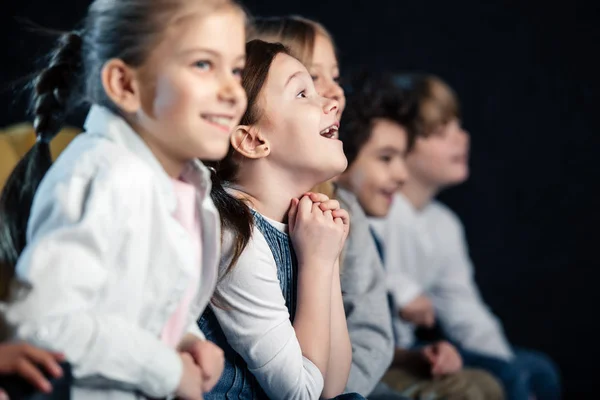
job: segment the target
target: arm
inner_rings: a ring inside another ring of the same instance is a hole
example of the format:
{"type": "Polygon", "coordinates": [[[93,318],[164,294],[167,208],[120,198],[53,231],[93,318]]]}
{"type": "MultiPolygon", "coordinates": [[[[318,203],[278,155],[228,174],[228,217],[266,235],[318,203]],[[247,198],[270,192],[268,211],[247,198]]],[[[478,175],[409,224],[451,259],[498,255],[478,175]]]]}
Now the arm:
{"type": "MultiPolygon", "coordinates": [[[[300,339],[290,321],[290,317],[277,276],[277,268],[270,249],[262,234],[255,227],[251,240],[233,269],[218,282],[217,291],[227,306],[222,308],[213,306],[212,308],[230,345],[243,358],[265,392],[272,399],[318,399],[323,389],[323,377],[316,364],[303,354],[300,339]]],[[[299,275],[298,292],[298,304],[301,296],[300,285],[308,285],[312,283],[299,275]]],[[[330,302],[329,288],[332,284],[330,275],[327,290],[327,303],[330,302]]],[[[324,313],[323,305],[315,304],[319,311],[318,315],[324,313]]],[[[299,303],[296,315],[296,324],[302,310],[299,303]]],[[[230,234],[226,234],[225,243],[230,242],[232,238],[230,234]]],[[[230,249],[226,243],[224,249],[230,249]]]]}
{"type": "Polygon", "coordinates": [[[479,293],[473,278],[473,268],[467,252],[467,247],[462,227],[458,220],[454,220],[446,236],[448,241],[444,246],[448,251],[444,258],[444,264],[442,268],[442,275],[438,277],[432,293],[432,297],[442,328],[449,338],[467,349],[507,360],[513,357],[512,351],[503,333],[501,324],[484,303],[479,293]]]}
{"type": "Polygon", "coordinates": [[[343,304],[340,280],[339,261],[335,265],[332,278],[331,299],[330,348],[328,366],[323,394],[322,396],[326,398],[334,397],[344,392],[352,363],[352,349],[343,304]]]}
{"type": "Polygon", "coordinates": [[[294,329],[304,356],[315,364],[326,382],[331,349],[330,347],[332,318],[332,290],[333,268],[322,267],[322,263],[318,260],[306,259],[306,261],[299,263],[298,292],[294,329]]]}
{"type": "Polygon", "coordinates": [[[342,393],[346,384],[351,363],[351,351],[341,295],[339,275],[339,257],[349,231],[349,214],[341,208],[339,202],[328,198],[320,193],[293,200],[290,212],[290,229],[299,260],[299,276],[304,276],[307,281],[313,284],[298,285],[298,304],[296,310],[300,310],[302,316],[299,321],[297,314],[294,325],[304,353],[314,362],[324,375],[325,385],[322,395],[327,398],[336,396],[342,393]],[[329,296],[330,304],[325,304],[326,296],[329,296]]]}
{"type": "Polygon", "coordinates": [[[177,353],[163,344],[155,335],[142,329],[132,322],[110,313],[96,311],[96,304],[102,300],[102,293],[114,277],[110,270],[116,268],[114,254],[126,238],[127,222],[136,209],[123,204],[137,191],[134,183],[127,194],[116,191],[107,177],[100,174],[91,181],[81,178],[70,178],[53,185],[43,185],[37,194],[28,227],[28,243],[17,264],[18,277],[33,287],[25,296],[18,297],[7,311],[7,319],[17,326],[17,337],[39,347],[61,352],[74,367],[74,375],[83,385],[88,378],[110,386],[137,389],[153,397],[162,397],[174,393],[182,375],[182,363],[177,353]]]}

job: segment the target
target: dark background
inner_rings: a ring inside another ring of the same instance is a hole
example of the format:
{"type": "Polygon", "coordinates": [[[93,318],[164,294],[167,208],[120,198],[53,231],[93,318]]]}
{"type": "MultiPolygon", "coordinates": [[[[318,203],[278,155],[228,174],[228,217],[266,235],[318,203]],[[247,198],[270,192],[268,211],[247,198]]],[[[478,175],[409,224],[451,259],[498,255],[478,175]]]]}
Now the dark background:
{"type": "MultiPolygon", "coordinates": [[[[463,103],[464,125],[472,134],[472,174],[469,182],[442,194],[441,198],[463,218],[480,286],[486,300],[504,322],[508,336],[515,345],[534,347],[550,354],[559,363],[564,379],[567,399],[583,399],[598,392],[593,390],[600,357],[595,305],[599,305],[600,293],[593,272],[598,266],[600,212],[597,191],[600,175],[597,159],[600,155],[600,125],[596,108],[600,103],[600,64],[597,54],[600,48],[600,15],[598,1],[538,2],[525,1],[371,0],[302,1],[258,0],[244,2],[255,15],[299,14],[317,19],[330,30],[338,44],[343,72],[365,65],[374,69],[419,70],[438,74],[455,88],[463,103]]],[[[48,28],[69,29],[83,16],[90,1],[2,0],[0,19],[0,127],[25,119],[24,104],[7,85],[33,71],[34,60],[49,47],[49,39],[27,32],[14,17],[25,17],[48,28]]]]}

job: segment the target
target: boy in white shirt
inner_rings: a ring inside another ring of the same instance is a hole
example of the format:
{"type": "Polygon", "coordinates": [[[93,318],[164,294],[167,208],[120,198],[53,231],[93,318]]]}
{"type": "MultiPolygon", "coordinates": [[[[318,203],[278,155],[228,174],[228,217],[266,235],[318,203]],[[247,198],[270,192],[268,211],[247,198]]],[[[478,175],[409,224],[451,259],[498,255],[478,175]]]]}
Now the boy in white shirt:
{"type": "Polygon", "coordinates": [[[456,344],[465,365],[485,369],[502,381],[508,400],[526,400],[533,394],[537,400],[554,400],[560,398],[560,385],[557,369],[546,355],[528,350],[512,348],[504,335],[500,321],[495,317],[480,297],[473,275],[473,270],[461,222],[451,210],[434,199],[441,189],[464,182],[468,176],[469,134],[460,126],[458,101],[452,89],[437,77],[426,75],[397,75],[394,80],[396,87],[402,91],[406,102],[415,106],[417,110],[405,126],[417,136],[414,147],[406,160],[409,178],[395,197],[389,214],[385,220],[372,220],[373,227],[384,244],[388,287],[393,296],[396,313],[394,324],[402,339],[401,345],[407,347],[415,345],[414,331],[418,327],[433,327],[437,320],[445,337],[456,344]]]}

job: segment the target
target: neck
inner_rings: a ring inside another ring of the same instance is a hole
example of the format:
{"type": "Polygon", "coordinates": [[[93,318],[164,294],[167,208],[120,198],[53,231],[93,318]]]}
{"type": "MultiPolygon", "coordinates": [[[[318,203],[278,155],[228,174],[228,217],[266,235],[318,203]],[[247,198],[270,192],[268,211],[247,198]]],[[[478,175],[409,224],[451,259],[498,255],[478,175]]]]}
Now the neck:
{"type": "Polygon", "coordinates": [[[251,203],[253,208],[261,214],[269,218],[279,222],[287,222],[287,216],[291,203],[291,198],[298,198],[311,189],[316,184],[315,180],[303,179],[297,175],[293,176],[279,170],[275,170],[265,163],[256,163],[244,163],[244,164],[238,177],[238,181],[234,187],[241,195],[240,197],[247,198],[251,203]]]}
{"type": "Polygon", "coordinates": [[[162,146],[153,139],[152,135],[148,134],[140,125],[135,123],[135,121],[127,121],[145,143],[166,172],[171,178],[178,179],[181,175],[187,163],[187,161],[178,158],[170,154],[162,148],[162,146]]]}
{"type": "Polygon", "coordinates": [[[421,210],[428,204],[429,204],[439,191],[439,188],[434,186],[425,184],[414,179],[412,180],[409,179],[402,187],[401,191],[403,194],[413,206],[417,210],[421,210]]]}

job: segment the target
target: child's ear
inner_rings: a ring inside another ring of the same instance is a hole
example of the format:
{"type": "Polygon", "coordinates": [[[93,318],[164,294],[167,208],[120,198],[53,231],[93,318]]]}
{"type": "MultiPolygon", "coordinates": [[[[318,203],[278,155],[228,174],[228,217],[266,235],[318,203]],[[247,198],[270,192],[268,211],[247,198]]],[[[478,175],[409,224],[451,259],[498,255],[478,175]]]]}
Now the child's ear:
{"type": "Polygon", "coordinates": [[[264,158],[270,154],[270,148],[268,139],[262,135],[259,129],[255,126],[239,125],[234,131],[231,137],[231,145],[236,151],[245,157],[252,159],[264,158]]]}
{"type": "Polygon", "coordinates": [[[126,113],[134,113],[138,111],[141,106],[141,99],[140,86],[138,80],[138,75],[135,70],[119,59],[110,59],[103,67],[101,73],[102,84],[105,91],[110,100],[118,107],[126,113]]]}

